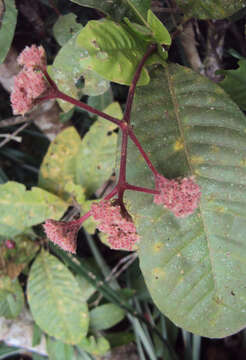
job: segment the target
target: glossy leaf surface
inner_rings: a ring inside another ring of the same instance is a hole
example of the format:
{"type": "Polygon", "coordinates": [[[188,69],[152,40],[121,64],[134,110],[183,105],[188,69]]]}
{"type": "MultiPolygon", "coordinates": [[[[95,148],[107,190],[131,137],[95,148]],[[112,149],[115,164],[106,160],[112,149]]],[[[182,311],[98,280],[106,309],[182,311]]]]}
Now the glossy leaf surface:
{"type": "MultiPolygon", "coordinates": [[[[118,24],[110,20],[105,19],[101,21],[89,21],[84,29],[79,34],[77,38],[77,47],[83,49],[81,52],[80,64],[83,68],[93,70],[107,80],[127,85],[131,84],[131,82],[138,64],[145,52],[148,44],[136,36],[134,36],[128,31],[128,27],[124,24],[118,24]]],[[[146,68],[144,68],[138,83],[140,85],[144,85],[148,83],[149,79],[148,73],[146,68]]]]}
{"type": "Polygon", "coordinates": [[[246,5],[246,0],[216,0],[218,1],[210,0],[176,0],[177,4],[183,11],[186,17],[195,17],[199,19],[222,19],[230,16],[241,9],[246,5]]]}
{"type": "MultiPolygon", "coordinates": [[[[139,246],[140,265],[146,282],[154,301],[161,311],[180,327],[206,337],[224,337],[236,332],[246,325],[246,292],[245,281],[246,245],[245,241],[246,223],[245,219],[246,207],[246,125],[245,118],[236,105],[220,87],[189,69],[176,65],[171,65],[163,69],[155,69],[151,74],[152,80],[150,84],[137,90],[132,117],[137,136],[159,172],[170,178],[194,174],[202,192],[200,206],[194,214],[186,218],[176,218],[172,213],[160,206],[154,204],[152,195],[131,192],[127,192],[127,202],[141,238],[139,246]]],[[[127,175],[128,182],[141,186],[155,187],[152,174],[130,141],[127,175]]]]}
{"type": "Polygon", "coordinates": [[[147,20],[150,27],[152,31],[153,35],[153,37],[158,44],[172,45],[171,44],[171,37],[168,31],[161,21],[159,20],[151,10],[149,10],[147,20]]]}
{"type": "Polygon", "coordinates": [[[59,219],[67,209],[67,204],[62,200],[56,196],[44,190],[34,186],[31,190],[26,190],[25,185],[11,181],[4,184],[0,185],[0,235],[12,237],[21,233],[27,228],[41,223],[48,218],[59,219]]]}
{"type": "Polygon", "coordinates": [[[81,301],[82,293],[74,276],[57,258],[47,252],[43,251],[36,259],[32,266],[28,281],[28,300],[31,310],[34,319],[40,328],[48,334],[65,343],[71,344],[75,344],[80,342],[85,335],[86,337],[89,322],[88,311],[86,302],[81,301]],[[43,305],[45,299],[45,307],[43,305]]]}

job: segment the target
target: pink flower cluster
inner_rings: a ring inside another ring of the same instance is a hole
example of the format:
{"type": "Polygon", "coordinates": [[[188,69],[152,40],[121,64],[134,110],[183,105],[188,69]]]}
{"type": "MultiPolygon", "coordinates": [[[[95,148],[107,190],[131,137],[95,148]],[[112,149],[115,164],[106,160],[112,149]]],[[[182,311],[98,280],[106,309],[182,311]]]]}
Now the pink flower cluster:
{"type": "Polygon", "coordinates": [[[75,221],[68,222],[52,220],[53,219],[48,219],[43,226],[45,230],[47,236],[50,240],[51,241],[59,246],[64,250],[75,254],[76,252],[77,240],[77,236],[79,229],[81,225],[79,222],[75,221]]]}
{"type": "Polygon", "coordinates": [[[129,214],[122,215],[122,211],[120,205],[116,203],[109,201],[102,200],[101,202],[92,204],[91,211],[92,215],[96,221],[99,221],[98,229],[104,233],[108,234],[108,241],[112,249],[122,249],[130,251],[133,250],[133,246],[139,241],[139,236],[136,231],[136,228],[129,214]]]}
{"type": "Polygon", "coordinates": [[[163,204],[167,208],[173,212],[175,216],[180,217],[185,217],[193,213],[198,206],[201,197],[201,193],[199,185],[194,182],[194,177],[188,177],[181,179],[173,180],[175,179],[170,180],[159,174],[156,178],[156,189],[160,191],[160,194],[154,196],[154,202],[157,204],[163,204]]]}
{"type": "Polygon", "coordinates": [[[23,115],[33,107],[35,99],[36,99],[47,90],[47,83],[43,75],[42,70],[44,70],[46,66],[45,50],[40,46],[33,45],[30,47],[26,47],[22,52],[18,58],[18,63],[23,66],[22,71],[15,77],[13,90],[11,94],[11,102],[14,115],[15,114],[19,114],[23,115]]]}

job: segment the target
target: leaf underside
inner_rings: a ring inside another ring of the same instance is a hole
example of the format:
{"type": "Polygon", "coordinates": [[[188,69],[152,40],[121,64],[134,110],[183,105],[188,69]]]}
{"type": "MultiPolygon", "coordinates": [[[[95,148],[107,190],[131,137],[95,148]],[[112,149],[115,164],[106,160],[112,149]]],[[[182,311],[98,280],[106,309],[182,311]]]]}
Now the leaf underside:
{"type": "MultiPolygon", "coordinates": [[[[130,212],[134,216],[141,239],[139,246],[140,265],[149,290],[155,302],[162,312],[178,325],[192,332],[207,337],[222,337],[230,335],[246,325],[246,278],[245,274],[246,254],[245,234],[246,230],[246,127],[245,117],[219,86],[187,68],[174,64],[161,69],[153,68],[150,85],[137,89],[132,116],[134,129],[138,138],[159,172],[170,178],[194,174],[202,192],[202,197],[199,209],[191,216],[181,219],[175,217],[172,213],[160,206],[154,204],[151,195],[127,191],[126,198],[130,212]]],[[[128,182],[141,186],[154,187],[154,178],[132,143],[130,143],[127,176],[128,182]]]]}

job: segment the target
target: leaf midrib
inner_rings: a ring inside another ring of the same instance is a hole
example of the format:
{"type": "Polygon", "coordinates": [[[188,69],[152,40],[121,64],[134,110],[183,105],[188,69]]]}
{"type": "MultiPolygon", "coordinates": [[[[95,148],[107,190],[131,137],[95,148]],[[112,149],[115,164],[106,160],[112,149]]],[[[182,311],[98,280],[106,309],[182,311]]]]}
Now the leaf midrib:
{"type": "MultiPolygon", "coordinates": [[[[165,69],[166,76],[168,81],[168,85],[170,93],[170,97],[172,101],[174,109],[174,113],[177,121],[178,127],[184,146],[184,150],[189,168],[190,168],[191,174],[195,173],[193,168],[191,164],[190,156],[188,151],[185,139],[184,132],[181,120],[179,114],[179,106],[174,87],[172,78],[171,77],[169,72],[168,65],[167,65],[165,69]]],[[[207,241],[207,245],[209,256],[211,266],[213,282],[214,282],[214,289],[216,294],[218,293],[217,286],[215,278],[216,273],[214,269],[214,266],[211,254],[210,245],[207,229],[202,211],[202,201],[200,201],[199,208],[200,213],[200,217],[204,229],[204,233],[207,241]]]]}

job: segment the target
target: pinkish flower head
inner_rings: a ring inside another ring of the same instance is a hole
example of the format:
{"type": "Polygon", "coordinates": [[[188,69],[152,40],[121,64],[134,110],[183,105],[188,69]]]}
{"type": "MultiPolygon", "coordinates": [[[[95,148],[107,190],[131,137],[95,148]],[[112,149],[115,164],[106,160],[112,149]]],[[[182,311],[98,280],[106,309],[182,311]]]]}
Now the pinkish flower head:
{"type": "Polygon", "coordinates": [[[101,202],[92,204],[91,211],[92,215],[96,221],[99,221],[98,228],[101,231],[108,234],[108,241],[112,249],[122,249],[130,251],[133,250],[134,245],[139,241],[139,236],[136,231],[136,228],[129,214],[124,212],[124,215],[122,212],[121,206],[116,202],[102,200],[101,202]]]}
{"type": "Polygon", "coordinates": [[[43,226],[46,234],[47,236],[50,240],[51,241],[59,246],[64,250],[68,252],[75,253],[76,253],[77,239],[77,235],[81,224],[76,221],[67,222],[52,220],[53,219],[48,219],[43,226]]]}
{"type": "Polygon", "coordinates": [[[31,47],[27,47],[22,51],[17,60],[19,64],[25,67],[26,68],[31,68],[43,70],[46,68],[46,56],[44,48],[41,46],[37,47],[36,45],[32,45],[31,47]]]}
{"type": "Polygon", "coordinates": [[[5,241],[5,244],[6,248],[10,249],[14,249],[16,245],[15,242],[9,239],[5,241]]]}
{"type": "Polygon", "coordinates": [[[156,189],[160,191],[160,194],[154,196],[154,202],[157,204],[163,204],[167,208],[173,212],[175,216],[180,217],[185,217],[193,213],[198,206],[201,195],[200,186],[194,182],[194,177],[189,177],[181,179],[173,180],[175,179],[170,180],[166,179],[163,175],[157,175],[156,178],[156,189]]]}
{"type": "Polygon", "coordinates": [[[32,68],[26,69],[25,68],[14,78],[14,86],[13,90],[11,94],[11,102],[14,115],[15,114],[19,114],[23,115],[31,109],[34,104],[35,100],[36,99],[47,90],[48,86],[46,81],[41,72],[30,69],[32,68]]]}

